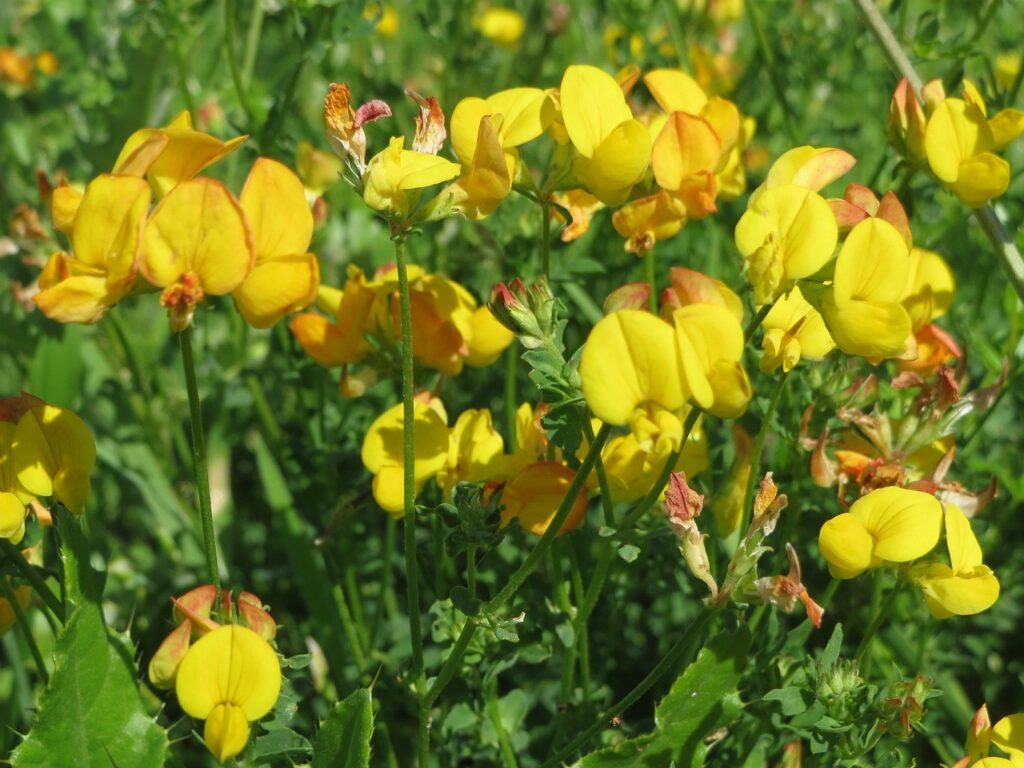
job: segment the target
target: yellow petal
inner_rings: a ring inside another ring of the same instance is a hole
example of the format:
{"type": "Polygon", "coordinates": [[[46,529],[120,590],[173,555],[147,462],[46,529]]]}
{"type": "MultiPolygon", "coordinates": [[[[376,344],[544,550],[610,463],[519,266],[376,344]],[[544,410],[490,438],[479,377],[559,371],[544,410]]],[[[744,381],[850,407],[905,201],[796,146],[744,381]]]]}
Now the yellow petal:
{"type": "Polygon", "coordinates": [[[203,738],[207,746],[218,761],[222,764],[239,754],[245,747],[248,741],[249,733],[249,725],[241,709],[230,704],[221,704],[214,708],[207,719],[204,727],[203,738]]]}
{"type": "Polygon", "coordinates": [[[149,186],[140,178],[103,174],[94,179],[87,187],[76,215],[71,235],[75,259],[88,266],[104,269],[112,280],[122,279],[133,274],[137,258],[141,233],[151,196],[149,186]]]}
{"type": "Polygon", "coordinates": [[[818,542],[820,551],[828,563],[830,572],[836,579],[845,579],[854,578],[872,565],[874,541],[860,520],[850,513],[843,513],[825,522],[820,531],[818,542]]]}
{"type": "Polygon", "coordinates": [[[267,158],[259,158],[254,162],[242,191],[239,201],[250,227],[256,261],[282,256],[305,253],[313,234],[314,223],[301,180],[287,166],[267,158]]]}
{"type": "Polygon", "coordinates": [[[917,580],[918,586],[922,589],[928,606],[933,615],[939,618],[947,618],[951,616],[973,615],[987,610],[998,600],[1000,588],[998,580],[989,568],[982,565],[961,574],[955,573],[946,564],[934,563],[917,580]]]}
{"type": "Polygon", "coordinates": [[[581,155],[587,158],[592,158],[599,147],[621,123],[632,120],[632,114],[617,82],[610,75],[595,67],[587,65],[572,65],[567,68],[562,79],[560,91],[561,112],[565,127],[574,146],[581,155]]]}
{"type": "Polygon", "coordinates": [[[452,145],[460,162],[465,165],[471,162],[475,153],[480,123],[484,116],[493,113],[486,100],[476,97],[466,97],[459,102],[452,113],[450,123],[450,137],[452,145]]]}
{"type": "Polygon", "coordinates": [[[803,146],[789,150],[777,159],[770,170],[764,186],[768,188],[791,184],[818,191],[843,175],[855,165],[856,159],[850,154],[840,149],[803,146]]]}
{"type": "Polygon", "coordinates": [[[487,306],[480,306],[473,311],[472,320],[472,330],[467,341],[468,353],[465,364],[475,367],[480,367],[492,364],[511,343],[515,338],[513,333],[495,319],[487,306]]]}
{"type": "MultiPolygon", "coordinates": [[[[575,472],[561,463],[551,461],[534,463],[527,466],[505,485],[501,498],[503,508],[501,513],[502,525],[506,525],[514,518],[518,518],[522,527],[537,536],[543,535],[551,523],[575,476],[575,472]]],[[[579,525],[585,516],[587,504],[585,492],[581,489],[573,503],[567,518],[558,531],[558,535],[563,535],[579,525]]]]}
{"type": "Polygon", "coordinates": [[[27,509],[24,503],[12,492],[0,491],[0,538],[16,541],[20,538],[24,528],[27,509]]]}
{"type": "Polygon", "coordinates": [[[882,219],[868,218],[856,225],[849,234],[837,258],[834,279],[834,292],[836,303],[841,304],[848,300],[858,300],[879,303],[899,302],[907,287],[911,264],[910,256],[906,243],[896,228],[882,219]]]}
{"type": "Polygon", "coordinates": [[[316,256],[310,253],[259,260],[240,286],[232,292],[236,306],[244,319],[255,328],[269,328],[287,314],[309,306],[316,298],[319,279],[319,268],[316,256]]]}
{"type": "Polygon", "coordinates": [[[240,136],[225,142],[207,133],[196,131],[191,128],[191,120],[183,117],[181,113],[169,126],[159,130],[169,139],[167,146],[149,168],[147,175],[157,194],[163,196],[169,193],[177,184],[190,179],[201,171],[234,151],[246,140],[248,136],[240,136]]]}
{"type": "Polygon", "coordinates": [[[1024,752],[1024,712],[1003,717],[992,727],[991,736],[992,743],[1008,753],[1019,752],[1024,752]]]}
{"type": "Polygon", "coordinates": [[[976,208],[1005,193],[1010,181],[1010,167],[1006,160],[990,153],[982,153],[960,164],[958,178],[947,185],[967,207],[976,208]]]}
{"type": "Polygon", "coordinates": [[[832,338],[837,346],[848,354],[862,356],[871,360],[898,357],[906,351],[908,338],[912,333],[911,318],[902,305],[894,303],[849,300],[840,305],[829,292],[825,298],[822,307],[822,315],[832,338]]]}
{"type": "Polygon", "coordinates": [[[444,182],[458,176],[461,166],[444,158],[410,150],[403,150],[401,158],[401,180],[399,184],[400,188],[404,190],[423,188],[444,182]]]}
{"type": "Polygon", "coordinates": [[[967,573],[983,563],[983,555],[979,544],[973,532],[968,517],[955,505],[950,503],[945,506],[944,514],[947,545],[950,557],[953,572],[956,574],[967,573]]]}
{"type": "Polygon", "coordinates": [[[203,636],[192,645],[182,660],[178,670],[175,688],[180,707],[190,716],[199,719],[207,719],[219,705],[230,704],[240,709],[245,721],[255,721],[267,714],[277,701],[282,682],[280,664],[276,653],[269,643],[252,630],[239,625],[224,625],[203,636]]]}
{"type": "MultiPolygon", "coordinates": [[[[724,157],[739,143],[742,132],[742,120],[738,108],[733,102],[716,96],[710,99],[700,114],[712,127],[720,145],[720,156],[724,157]]],[[[721,159],[717,166],[721,169],[722,165],[721,159]]]]}
{"type": "Polygon", "coordinates": [[[581,184],[606,205],[617,205],[626,198],[633,185],[642,178],[649,164],[651,150],[649,134],[643,124],[635,120],[627,120],[610,132],[606,139],[594,148],[592,158],[579,160],[574,168],[581,184]]]}
{"type": "Polygon", "coordinates": [[[693,78],[679,70],[673,69],[656,69],[649,72],[643,79],[646,86],[660,107],[667,113],[679,111],[695,115],[699,114],[708,100],[704,90],[693,78]]]}
{"type": "Polygon", "coordinates": [[[724,417],[730,417],[737,410],[742,411],[750,397],[750,385],[743,370],[737,366],[742,355],[744,342],[742,329],[736,317],[723,306],[710,304],[693,304],[675,310],[672,317],[674,325],[680,369],[686,388],[692,392],[694,400],[702,407],[724,417]]]}
{"type": "MultiPolygon", "coordinates": [[[[397,519],[401,519],[404,515],[404,473],[402,465],[385,465],[375,475],[372,482],[372,494],[379,507],[397,519]]],[[[414,496],[419,494],[420,484],[415,484],[414,496]]]]}
{"type": "Polygon", "coordinates": [[[113,168],[111,173],[141,178],[144,177],[152,165],[168,145],[170,139],[158,129],[142,129],[134,134],[124,146],[113,168]]]}
{"type": "Polygon", "coordinates": [[[240,206],[224,185],[212,179],[203,177],[179,184],[156,207],[144,230],[141,259],[142,272],[150,282],[159,287],[166,287],[178,282],[184,273],[191,272],[198,276],[204,293],[215,295],[228,294],[239,285],[250,271],[254,257],[250,233],[240,206]]]}
{"type": "Polygon", "coordinates": [[[1024,132],[1024,111],[1013,109],[1003,109],[988,121],[993,137],[992,151],[999,151],[1024,132]]]}
{"type": "Polygon", "coordinates": [[[955,284],[955,280],[951,270],[945,261],[939,254],[929,250],[915,247],[911,249],[911,279],[908,289],[901,302],[910,314],[914,330],[919,329],[933,320],[944,315],[951,305],[955,284]]]}
{"type": "MultiPolygon", "coordinates": [[[[419,481],[424,481],[438,472],[446,464],[448,451],[448,429],[444,417],[428,405],[418,401],[414,405],[415,478],[419,481]]],[[[364,439],[361,452],[362,461],[369,471],[376,474],[385,466],[403,466],[403,405],[399,403],[382,413],[370,426],[364,439]]]]}
{"type": "Polygon", "coordinates": [[[626,425],[638,406],[653,401],[670,411],[682,406],[686,399],[675,358],[671,351],[674,347],[673,328],[658,317],[638,310],[621,310],[601,319],[590,332],[581,357],[580,370],[584,395],[592,413],[607,424],[626,425]]]}
{"type": "Polygon", "coordinates": [[[19,483],[35,496],[54,496],[76,515],[82,512],[91,489],[89,477],[96,460],[96,450],[91,431],[76,414],[52,405],[34,407],[21,416],[15,431],[12,449],[13,464],[19,483]]]}
{"type": "Polygon", "coordinates": [[[96,322],[103,316],[110,305],[122,297],[116,293],[111,294],[105,275],[75,275],[67,278],[35,295],[32,300],[49,319],[64,323],[83,323],[87,324],[96,322]]]}
{"type": "Polygon", "coordinates": [[[714,401],[707,410],[711,415],[725,419],[736,418],[744,412],[752,396],[751,385],[743,367],[737,362],[717,361],[708,373],[707,378],[714,395],[714,401]]]}
{"type": "Polygon", "coordinates": [[[922,492],[893,486],[877,489],[858,499],[850,508],[850,514],[858,519],[875,540],[875,556],[891,562],[907,562],[923,556],[933,550],[938,541],[942,523],[942,505],[933,495],[922,492]]]}
{"type": "Polygon", "coordinates": [[[54,188],[51,200],[51,217],[55,228],[64,233],[70,235],[76,213],[84,195],[83,190],[66,184],[54,188]]]}
{"type": "Polygon", "coordinates": [[[654,143],[651,162],[658,185],[667,190],[678,190],[686,179],[702,171],[713,172],[719,162],[721,151],[720,139],[712,127],[705,119],[680,112],[673,112],[654,143]]]}
{"type": "Polygon", "coordinates": [[[502,148],[511,148],[519,146],[538,137],[548,128],[554,117],[554,106],[550,94],[539,88],[520,87],[505,90],[494,94],[486,99],[487,108],[491,114],[500,114],[502,118],[500,136],[502,148]]]}
{"type": "Polygon", "coordinates": [[[306,352],[320,365],[326,367],[337,367],[353,361],[357,358],[355,339],[351,339],[340,333],[336,326],[323,316],[311,313],[304,313],[293,318],[289,324],[289,329],[306,352]]]}
{"type": "Polygon", "coordinates": [[[945,183],[954,183],[959,176],[961,164],[993,148],[994,142],[991,129],[979,107],[956,98],[947,98],[940,103],[929,118],[925,136],[925,149],[931,170],[939,180],[945,183]]]}

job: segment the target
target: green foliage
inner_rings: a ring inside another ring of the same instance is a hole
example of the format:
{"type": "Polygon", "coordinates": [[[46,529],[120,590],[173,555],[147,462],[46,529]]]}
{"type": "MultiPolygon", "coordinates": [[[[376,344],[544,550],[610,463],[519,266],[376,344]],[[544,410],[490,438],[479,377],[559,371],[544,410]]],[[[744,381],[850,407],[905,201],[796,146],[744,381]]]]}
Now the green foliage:
{"type": "Polygon", "coordinates": [[[127,635],[109,633],[97,604],[87,603],[73,613],[58,638],[55,648],[55,668],[48,687],[39,704],[39,713],[28,735],[11,756],[12,765],[18,768],[42,768],[57,765],[79,765],[100,768],[116,765],[122,768],[148,768],[163,764],[168,750],[168,735],[145,710],[137,687],[133,645],[127,635]]]}
{"type": "Polygon", "coordinates": [[[366,768],[370,765],[371,749],[370,743],[373,730],[373,716],[370,690],[359,689],[337,704],[321,724],[314,743],[312,768],[366,768]]]}

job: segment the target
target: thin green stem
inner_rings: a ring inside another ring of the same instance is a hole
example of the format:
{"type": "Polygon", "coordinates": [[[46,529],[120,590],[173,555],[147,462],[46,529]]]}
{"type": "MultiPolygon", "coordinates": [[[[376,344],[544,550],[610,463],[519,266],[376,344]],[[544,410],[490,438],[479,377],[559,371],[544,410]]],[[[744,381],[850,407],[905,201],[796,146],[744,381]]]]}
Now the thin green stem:
{"type": "MultiPolygon", "coordinates": [[[[990,204],[975,209],[974,214],[991,243],[1020,300],[1024,303],[1024,259],[990,204]]],[[[885,20],[872,0],[856,0],[870,28],[884,49],[893,67],[909,81],[916,95],[920,93],[924,83],[885,20]]]]}
{"type": "Polygon", "coordinates": [[[653,314],[657,314],[657,305],[658,297],[656,281],[656,264],[655,260],[654,249],[652,248],[644,252],[645,276],[650,288],[650,293],[648,299],[648,309],[653,314]]]}
{"type": "Polygon", "coordinates": [[[748,18],[766,68],[769,81],[777,100],[783,111],[784,125],[790,143],[795,145],[800,143],[793,112],[786,96],[785,87],[778,70],[773,51],[766,38],[763,27],[763,22],[757,0],[747,0],[746,6],[748,18]]]}
{"type": "Polygon", "coordinates": [[[0,538],[0,549],[8,560],[14,565],[58,620],[63,623],[65,619],[64,605],[59,597],[53,593],[35,567],[25,559],[21,552],[5,538],[0,538]]]}
{"type": "MultiPolygon", "coordinates": [[[[494,614],[514,596],[525,581],[533,572],[552,545],[555,537],[568,516],[577,497],[591,472],[602,449],[610,434],[610,426],[603,424],[592,442],[559,507],[544,533],[519,567],[512,575],[501,590],[482,607],[482,614],[494,614]]],[[[469,617],[450,654],[427,692],[424,702],[425,707],[430,707],[458,671],[479,624],[477,617],[469,617]]]]}
{"type": "Polygon", "coordinates": [[[504,399],[504,412],[506,428],[506,452],[512,454],[516,451],[516,378],[518,346],[514,344],[509,346],[505,354],[504,399]]]}
{"type": "Polygon", "coordinates": [[[45,684],[49,683],[49,675],[39,648],[33,636],[25,614],[7,578],[0,576],[0,590],[9,603],[13,611],[16,623],[36,663],[39,674],[45,684]]]}
{"type": "Polygon", "coordinates": [[[745,343],[749,342],[757,328],[762,324],[765,318],[775,304],[771,303],[760,307],[747,325],[744,330],[744,337],[745,343]]]}
{"type": "Polygon", "coordinates": [[[476,597],[477,580],[476,575],[476,553],[477,547],[474,545],[469,545],[466,552],[467,560],[466,578],[467,588],[472,598],[476,597]]]}
{"type": "Polygon", "coordinates": [[[550,281],[550,248],[551,226],[551,218],[548,201],[545,198],[540,201],[540,206],[542,218],[541,228],[542,236],[541,249],[542,273],[545,278],[550,281]]]}
{"type": "MultiPolygon", "coordinates": [[[[877,607],[861,641],[855,653],[855,661],[863,667],[863,660],[879,630],[888,617],[901,583],[897,582],[877,607]]],[[[880,573],[876,572],[876,579],[880,579],[876,583],[881,584],[880,573]]]]}
{"type": "Polygon", "coordinates": [[[244,56],[242,66],[242,81],[247,87],[251,82],[258,51],[264,13],[264,3],[260,0],[252,3],[252,8],[246,40],[244,56]]]}
{"type": "Polygon", "coordinates": [[[249,103],[248,94],[242,76],[237,57],[235,24],[237,15],[236,0],[224,0],[224,29],[226,56],[234,88],[240,105],[244,113],[249,126],[255,125],[254,113],[249,103]]]}
{"type": "Polygon", "coordinates": [[[485,698],[487,711],[497,738],[505,768],[518,768],[515,752],[502,722],[497,692],[497,675],[492,675],[485,685],[485,698]]]}
{"type": "Polygon", "coordinates": [[[425,737],[425,706],[426,682],[423,657],[423,640],[420,607],[419,572],[416,549],[415,467],[413,334],[409,285],[404,236],[398,236],[394,240],[399,291],[401,331],[403,426],[403,522],[408,620],[412,650],[412,666],[411,673],[421,705],[421,725],[419,743],[419,764],[423,768],[429,763],[429,739],[425,737]]]}
{"type": "MultiPolygon", "coordinates": [[[[600,498],[605,526],[614,527],[615,523],[615,511],[607,476],[602,458],[598,456],[594,466],[598,479],[600,494],[600,498]]],[[[589,443],[596,439],[590,419],[583,419],[583,425],[584,435],[589,443]]]]}
{"type": "Polygon", "coordinates": [[[751,510],[755,487],[760,478],[760,465],[764,447],[769,430],[788,377],[784,372],[780,377],[764,415],[756,437],[751,457],[750,471],[745,490],[740,522],[738,529],[742,533],[746,530],[748,522],[748,514],[751,510]]]}
{"type": "Polygon", "coordinates": [[[640,699],[666,674],[675,668],[680,661],[688,654],[692,645],[704,628],[721,608],[714,605],[705,605],[683,634],[658,663],[637,685],[622,698],[599,715],[593,724],[581,732],[576,738],[545,761],[540,768],[552,768],[559,765],[598,734],[610,725],[611,721],[640,699]]]}
{"type": "Polygon", "coordinates": [[[216,536],[212,515],[206,446],[201,403],[198,390],[192,342],[192,326],[190,325],[179,333],[179,339],[189,404],[194,468],[205,554],[209,578],[219,593],[221,585],[217,551],[216,536]]]}
{"type": "MultiPolygon", "coordinates": [[[[579,658],[580,680],[585,710],[589,716],[589,709],[591,689],[591,672],[588,628],[586,622],[576,625],[574,622],[574,640],[579,658]]],[[[569,538],[567,545],[571,569],[570,576],[574,599],[577,609],[585,597],[580,566],[573,541],[569,538]]]]}

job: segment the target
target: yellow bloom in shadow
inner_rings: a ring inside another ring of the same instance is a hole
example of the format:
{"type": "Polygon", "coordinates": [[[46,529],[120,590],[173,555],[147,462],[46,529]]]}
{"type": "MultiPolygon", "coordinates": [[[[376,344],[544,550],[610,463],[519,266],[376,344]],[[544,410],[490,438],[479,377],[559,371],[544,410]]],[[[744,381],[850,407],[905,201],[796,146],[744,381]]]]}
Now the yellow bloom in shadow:
{"type": "MultiPolygon", "coordinates": [[[[403,404],[399,403],[385,411],[370,426],[362,444],[361,457],[363,464],[374,476],[372,490],[374,498],[382,509],[397,518],[404,517],[403,404]]],[[[429,403],[418,400],[414,403],[414,461],[415,493],[419,492],[425,482],[447,466],[449,451],[449,435],[446,415],[439,400],[431,399],[429,403]]]]}
{"type": "Polygon", "coordinates": [[[685,306],[672,313],[681,374],[694,402],[710,414],[723,418],[733,418],[743,413],[752,395],[750,383],[741,363],[744,344],[743,330],[734,314],[724,307],[716,304],[699,303],[685,306]]]}
{"type": "Polygon", "coordinates": [[[12,440],[11,457],[18,483],[30,494],[41,497],[54,497],[75,514],[81,514],[91,491],[90,474],[96,462],[96,449],[91,431],[81,418],[70,411],[48,404],[41,404],[27,410],[18,421],[12,440]]]}
{"type": "Polygon", "coordinates": [[[788,373],[802,358],[820,360],[836,347],[820,313],[809,304],[803,296],[798,286],[794,286],[789,294],[778,299],[763,320],[764,337],[762,344],[764,352],[760,361],[760,369],[769,373],[781,367],[788,373]]]}
{"type": "Polygon", "coordinates": [[[943,513],[942,506],[934,496],[920,491],[891,486],[872,491],[852,504],[850,510],[827,521],[819,531],[819,547],[828,564],[830,573],[837,579],[851,579],[870,568],[880,567],[888,563],[902,563],[912,561],[929,553],[937,544],[941,530],[943,513]]]}
{"type": "Polygon", "coordinates": [[[203,736],[207,746],[219,762],[223,763],[237,755],[245,748],[249,735],[249,723],[258,720],[271,711],[279,696],[282,680],[280,664],[276,653],[269,643],[251,630],[238,625],[227,625],[218,628],[202,637],[191,646],[178,667],[175,688],[178,700],[183,710],[192,717],[205,720],[203,736]]]}
{"type": "MultiPolygon", "coordinates": [[[[510,481],[505,484],[501,499],[502,508],[501,517],[503,526],[508,524],[512,518],[517,518],[523,528],[536,535],[543,535],[550,525],[567,493],[576,472],[558,461],[543,461],[527,465],[510,481]]],[[[557,535],[563,535],[578,526],[586,514],[587,502],[585,489],[581,489],[557,535]]]]}
{"type": "Polygon", "coordinates": [[[922,590],[930,612],[937,618],[948,618],[955,615],[973,615],[988,609],[997,601],[1000,591],[1000,585],[998,579],[989,567],[983,564],[981,548],[971,528],[970,521],[958,507],[952,504],[947,504],[944,511],[946,540],[950,564],[936,562],[915,571],[914,580],[922,590]]]}
{"type": "Polygon", "coordinates": [[[314,223],[301,180],[286,166],[266,158],[259,158],[254,163],[241,193],[240,203],[251,231],[255,260],[252,269],[232,294],[239,312],[247,322],[258,328],[269,328],[286,314],[305,307],[315,300],[319,283],[319,268],[316,256],[307,251],[313,233],[314,223]]]}
{"type": "Polygon", "coordinates": [[[499,478],[506,463],[503,437],[494,429],[491,412],[486,409],[470,409],[463,412],[449,432],[446,464],[438,473],[436,479],[446,498],[450,498],[452,490],[458,482],[471,482],[478,483],[499,478]]]}

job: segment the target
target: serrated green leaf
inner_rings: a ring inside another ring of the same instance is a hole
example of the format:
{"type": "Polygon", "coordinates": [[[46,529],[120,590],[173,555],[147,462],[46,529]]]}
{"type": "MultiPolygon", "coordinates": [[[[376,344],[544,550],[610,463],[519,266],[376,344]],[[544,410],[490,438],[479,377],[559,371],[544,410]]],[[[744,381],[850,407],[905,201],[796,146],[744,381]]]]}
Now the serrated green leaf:
{"type": "Polygon", "coordinates": [[[315,740],[312,768],[368,768],[370,759],[370,745],[373,728],[373,718],[370,692],[366,689],[359,689],[337,704],[321,725],[315,740]]]}
{"type": "Polygon", "coordinates": [[[614,747],[589,754],[580,762],[580,768],[618,768],[626,766],[642,766],[648,768],[662,768],[673,763],[679,768],[703,766],[706,749],[703,740],[706,735],[732,721],[739,713],[742,707],[736,688],[747,661],[748,631],[721,633],[707,643],[697,658],[674,683],[669,693],[658,705],[655,712],[656,731],[652,734],[632,739],[614,747]]]}
{"type": "Polygon", "coordinates": [[[52,768],[56,766],[76,766],[80,768],[148,768],[163,765],[168,747],[167,733],[145,711],[137,686],[133,657],[134,650],[126,637],[110,635],[106,627],[98,606],[89,602],[74,612],[57,640],[55,670],[40,703],[39,713],[27,737],[11,756],[14,768],[52,768]]]}

